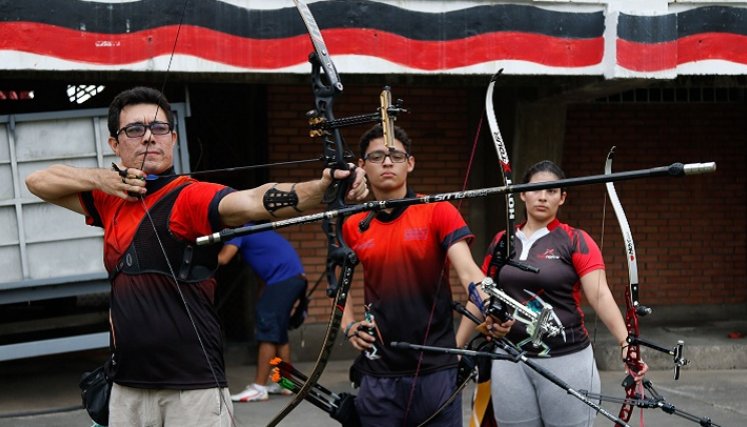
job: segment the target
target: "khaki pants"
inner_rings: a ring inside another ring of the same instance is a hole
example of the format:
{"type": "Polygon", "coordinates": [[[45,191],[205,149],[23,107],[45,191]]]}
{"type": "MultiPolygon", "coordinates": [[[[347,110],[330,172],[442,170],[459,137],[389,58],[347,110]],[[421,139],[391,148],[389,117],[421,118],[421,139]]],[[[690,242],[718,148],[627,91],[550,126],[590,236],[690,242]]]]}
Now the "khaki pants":
{"type": "Polygon", "coordinates": [[[110,405],[109,427],[150,427],[171,426],[228,427],[232,426],[233,408],[228,388],[219,389],[215,388],[192,390],[146,389],[127,387],[114,383],[112,389],[110,405]]]}

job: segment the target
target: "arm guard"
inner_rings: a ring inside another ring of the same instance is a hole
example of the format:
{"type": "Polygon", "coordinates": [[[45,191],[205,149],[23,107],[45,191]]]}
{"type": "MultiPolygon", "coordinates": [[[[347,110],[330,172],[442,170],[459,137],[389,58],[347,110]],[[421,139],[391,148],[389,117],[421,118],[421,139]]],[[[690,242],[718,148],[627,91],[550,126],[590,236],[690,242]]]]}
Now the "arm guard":
{"type": "Polygon", "coordinates": [[[298,212],[302,212],[297,207],[299,201],[298,196],[295,191],[295,182],[289,191],[281,191],[276,188],[277,184],[276,184],[263,195],[263,206],[274,218],[275,216],[274,212],[285,207],[291,207],[298,212]]]}

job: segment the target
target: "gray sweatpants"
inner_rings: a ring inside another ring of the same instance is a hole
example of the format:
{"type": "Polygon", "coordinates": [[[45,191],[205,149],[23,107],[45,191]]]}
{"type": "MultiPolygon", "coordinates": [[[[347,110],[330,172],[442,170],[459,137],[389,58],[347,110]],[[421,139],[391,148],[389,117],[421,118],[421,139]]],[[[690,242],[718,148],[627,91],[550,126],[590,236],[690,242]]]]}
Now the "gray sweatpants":
{"type": "MultiPolygon", "coordinates": [[[[493,408],[497,423],[501,427],[591,427],[596,414],[594,410],[523,363],[516,363],[509,361],[497,360],[492,362],[491,381],[491,395],[493,408]]],[[[581,351],[563,356],[547,358],[531,358],[534,362],[555,375],[576,390],[587,390],[593,393],[599,393],[601,385],[591,345],[581,351]]]]}

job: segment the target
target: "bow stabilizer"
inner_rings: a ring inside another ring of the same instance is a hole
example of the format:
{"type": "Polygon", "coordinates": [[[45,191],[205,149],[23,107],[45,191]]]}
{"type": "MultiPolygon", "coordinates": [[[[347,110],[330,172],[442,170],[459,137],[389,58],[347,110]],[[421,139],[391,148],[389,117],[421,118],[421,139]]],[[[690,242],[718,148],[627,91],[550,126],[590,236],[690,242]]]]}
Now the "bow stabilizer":
{"type": "Polygon", "coordinates": [[[688,175],[711,173],[716,171],[716,162],[686,164],[674,163],[666,166],[612,173],[608,175],[604,174],[570,178],[555,181],[518,184],[507,186],[491,187],[397,199],[371,201],[332,210],[261,224],[241,227],[224,229],[218,232],[198,237],[195,242],[199,245],[214,244],[238,236],[283,228],[290,226],[304,224],[341,216],[348,216],[356,213],[368,211],[376,211],[413,205],[485,197],[496,195],[502,195],[508,192],[513,193],[561,187],[570,187],[628,180],[657,177],[680,177],[688,175]]]}
{"type": "MultiPolygon", "coordinates": [[[[597,403],[593,401],[582,391],[575,390],[568,384],[554,374],[524,355],[524,353],[517,349],[504,337],[491,342],[491,347],[497,347],[505,350],[505,355],[480,345],[477,350],[442,347],[419,345],[402,342],[392,342],[391,347],[396,348],[435,352],[459,355],[463,357],[492,360],[505,360],[517,363],[523,363],[545,378],[566,391],[570,395],[579,400],[612,421],[623,427],[629,427],[627,423],[607,411],[597,403]]],[[[453,303],[453,308],[476,323],[480,321],[470,313],[461,304],[453,303]]]]}

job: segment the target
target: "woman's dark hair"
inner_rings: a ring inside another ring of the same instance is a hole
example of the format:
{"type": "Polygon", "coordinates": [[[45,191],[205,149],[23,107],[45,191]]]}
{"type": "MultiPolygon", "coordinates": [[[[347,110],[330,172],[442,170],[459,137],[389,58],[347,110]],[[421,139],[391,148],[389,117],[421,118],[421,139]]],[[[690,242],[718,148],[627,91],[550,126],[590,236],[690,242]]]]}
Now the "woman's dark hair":
{"type": "MultiPolygon", "coordinates": [[[[383,137],[383,129],[380,123],[368,129],[359,139],[360,155],[362,159],[364,157],[367,149],[370,144],[371,140],[383,137]]],[[[407,154],[411,154],[411,146],[412,142],[410,138],[404,130],[398,126],[394,126],[394,137],[402,143],[407,154]]]]}
{"type": "MultiPolygon", "coordinates": [[[[531,166],[525,173],[522,179],[522,183],[529,183],[532,177],[538,173],[542,172],[546,172],[550,173],[554,175],[561,180],[566,178],[565,174],[559,166],[553,162],[548,160],[543,160],[531,166]]],[[[566,188],[561,187],[561,192],[566,192],[566,188]]]]}
{"type": "Polygon", "coordinates": [[[140,86],[123,91],[116,96],[109,106],[108,119],[107,123],[110,136],[116,138],[119,126],[120,113],[126,106],[140,104],[150,104],[157,105],[159,109],[164,112],[172,129],[174,128],[174,117],[169,103],[163,94],[159,91],[153,88],[140,86]]]}

